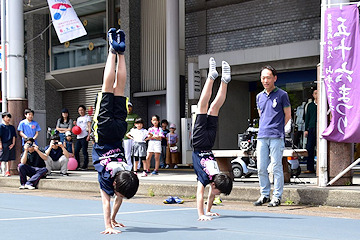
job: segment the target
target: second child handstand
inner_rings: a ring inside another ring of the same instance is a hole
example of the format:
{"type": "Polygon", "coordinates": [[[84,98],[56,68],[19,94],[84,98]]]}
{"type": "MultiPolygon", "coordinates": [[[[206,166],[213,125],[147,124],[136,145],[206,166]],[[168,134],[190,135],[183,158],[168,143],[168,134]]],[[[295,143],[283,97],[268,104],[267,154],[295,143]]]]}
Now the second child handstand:
{"type": "Polygon", "coordinates": [[[212,220],[212,216],[219,216],[219,214],[211,212],[211,209],[215,196],[221,193],[227,195],[231,192],[233,183],[231,178],[227,175],[220,172],[214,156],[212,152],[212,148],[214,144],[217,130],[219,110],[224,103],[226,98],[227,88],[228,84],[231,80],[231,75],[229,63],[222,61],[222,74],[221,83],[215,98],[209,107],[209,102],[212,92],[213,84],[218,75],[214,58],[209,58],[209,74],[200,96],[200,97],[197,107],[197,113],[195,123],[193,129],[192,142],[193,152],[192,156],[194,169],[198,179],[197,194],[197,200],[198,220],[201,221],[212,220]],[[206,209],[206,213],[204,213],[204,200],[203,198],[205,186],[209,184],[210,186],[206,209]]]}

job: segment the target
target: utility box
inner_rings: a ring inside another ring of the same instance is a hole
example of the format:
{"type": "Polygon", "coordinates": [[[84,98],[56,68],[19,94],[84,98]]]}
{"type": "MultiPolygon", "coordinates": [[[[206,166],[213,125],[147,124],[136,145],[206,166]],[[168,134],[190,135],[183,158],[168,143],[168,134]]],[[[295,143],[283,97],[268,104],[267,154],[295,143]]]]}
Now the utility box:
{"type": "Polygon", "coordinates": [[[192,129],[191,118],[181,118],[181,133],[182,149],[181,154],[182,152],[182,163],[183,165],[187,165],[192,164],[192,149],[190,143],[192,129]]]}

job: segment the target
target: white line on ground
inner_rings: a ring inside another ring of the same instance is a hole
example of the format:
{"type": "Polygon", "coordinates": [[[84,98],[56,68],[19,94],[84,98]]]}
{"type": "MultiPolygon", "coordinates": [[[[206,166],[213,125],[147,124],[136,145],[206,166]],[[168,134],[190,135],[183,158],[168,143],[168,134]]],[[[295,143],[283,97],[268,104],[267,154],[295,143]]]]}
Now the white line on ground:
{"type": "MultiPolygon", "coordinates": [[[[95,216],[102,216],[103,214],[104,213],[99,213],[97,214],[80,214],[64,215],[44,216],[40,217],[36,217],[18,218],[8,218],[0,219],[0,221],[10,221],[29,220],[42,219],[61,218],[76,217],[95,216]]],[[[190,210],[194,210],[194,208],[177,208],[175,209],[171,209],[151,210],[136,211],[128,212],[120,212],[117,214],[121,215],[130,214],[147,213],[154,212],[175,211],[190,210]]]]}

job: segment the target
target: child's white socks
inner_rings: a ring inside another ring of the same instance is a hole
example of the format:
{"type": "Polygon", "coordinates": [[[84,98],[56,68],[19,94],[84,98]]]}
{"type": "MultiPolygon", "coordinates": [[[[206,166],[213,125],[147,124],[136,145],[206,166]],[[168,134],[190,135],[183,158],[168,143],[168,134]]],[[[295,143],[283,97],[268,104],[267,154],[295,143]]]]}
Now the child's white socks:
{"type": "Polygon", "coordinates": [[[216,70],[216,63],[214,58],[212,56],[209,60],[209,70],[208,77],[213,80],[215,80],[218,76],[218,72],[216,70]]]}
{"type": "Polygon", "coordinates": [[[227,84],[231,81],[231,70],[230,66],[226,61],[222,61],[222,74],[221,81],[222,81],[227,84]]]}

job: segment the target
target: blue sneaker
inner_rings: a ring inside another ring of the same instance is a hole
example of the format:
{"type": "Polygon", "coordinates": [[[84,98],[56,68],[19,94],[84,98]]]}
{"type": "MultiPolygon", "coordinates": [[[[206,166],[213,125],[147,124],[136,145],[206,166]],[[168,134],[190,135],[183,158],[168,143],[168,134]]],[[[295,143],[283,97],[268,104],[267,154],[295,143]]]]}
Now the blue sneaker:
{"type": "Polygon", "coordinates": [[[123,30],[120,29],[116,31],[116,38],[117,36],[116,40],[119,45],[119,49],[118,53],[120,54],[124,54],[125,50],[125,34],[123,30]]]}
{"type": "Polygon", "coordinates": [[[174,201],[178,204],[180,204],[184,203],[184,200],[180,199],[180,198],[175,196],[174,198],[173,196],[174,201]]]}
{"type": "Polygon", "coordinates": [[[171,196],[170,196],[162,202],[165,204],[171,204],[175,203],[175,201],[173,197],[171,196]]]}
{"type": "Polygon", "coordinates": [[[154,175],[158,175],[158,171],[155,170],[150,174],[154,175]]]}
{"type": "MultiPolygon", "coordinates": [[[[108,36],[110,49],[110,52],[114,54],[123,54],[123,51],[125,51],[125,45],[124,43],[120,45],[117,41],[117,33],[115,28],[110,28],[108,32],[108,36]]],[[[124,35],[125,37],[125,34],[124,35]]]]}
{"type": "Polygon", "coordinates": [[[108,31],[108,36],[110,51],[111,52],[114,54],[116,54],[116,51],[113,46],[113,42],[116,42],[116,29],[114,28],[110,28],[108,31]]]}

